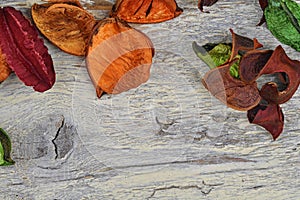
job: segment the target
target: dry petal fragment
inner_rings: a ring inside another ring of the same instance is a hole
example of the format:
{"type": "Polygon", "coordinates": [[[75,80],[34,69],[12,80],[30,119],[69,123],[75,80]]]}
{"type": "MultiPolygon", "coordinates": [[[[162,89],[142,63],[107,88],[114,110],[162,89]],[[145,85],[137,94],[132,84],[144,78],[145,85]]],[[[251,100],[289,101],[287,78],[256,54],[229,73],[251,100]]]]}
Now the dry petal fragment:
{"type": "Polygon", "coordinates": [[[265,128],[266,130],[270,132],[274,140],[280,135],[283,130],[284,122],[284,118],[282,110],[279,105],[275,104],[262,105],[260,104],[254,108],[248,111],[247,115],[250,123],[256,124],[261,126],[265,128]]]}
{"type": "Polygon", "coordinates": [[[11,71],[10,67],[8,65],[4,56],[1,52],[1,47],[0,50],[0,83],[7,79],[8,76],[10,75],[11,71]]]}
{"type": "Polygon", "coordinates": [[[154,51],[152,43],[146,35],[134,29],[124,22],[116,18],[109,18],[102,21],[95,27],[93,35],[92,35],[88,49],[86,61],[88,72],[96,88],[97,96],[100,97],[103,92],[111,94],[116,94],[134,88],[147,81],[149,77],[154,51]]]}
{"type": "Polygon", "coordinates": [[[34,90],[41,92],[45,91],[51,88],[55,81],[55,74],[52,59],[48,52],[47,46],[44,46],[43,40],[38,37],[38,32],[31,24],[22,14],[21,12],[11,7],[6,7],[4,8],[0,8],[0,47],[5,58],[9,66],[24,83],[29,86],[33,86],[34,90]]]}
{"type": "MultiPolygon", "coordinates": [[[[198,7],[201,12],[203,12],[203,6],[211,6],[217,2],[219,0],[198,0],[198,7]]],[[[207,10],[206,13],[209,13],[207,10]]]]}
{"type": "Polygon", "coordinates": [[[169,20],[176,17],[184,11],[180,8],[179,8],[175,0],[143,0],[139,1],[133,0],[117,0],[116,4],[113,7],[111,13],[111,17],[117,17],[124,20],[128,22],[139,23],[155,23],[164,21],[169,20]]]}
{"type": "Polygon", "coordinates": [[[62,50],[73,55],[84,56],[86,52],[86,49],[89,37],[96,22],[93,16],[79,6],[63,3],[58,3],[54,4],[48,3],[43,5],[34,4],[31,9],[32,13],[32,17],[36,25],[43,35],[49,39],[53,43],[62,50]]]}

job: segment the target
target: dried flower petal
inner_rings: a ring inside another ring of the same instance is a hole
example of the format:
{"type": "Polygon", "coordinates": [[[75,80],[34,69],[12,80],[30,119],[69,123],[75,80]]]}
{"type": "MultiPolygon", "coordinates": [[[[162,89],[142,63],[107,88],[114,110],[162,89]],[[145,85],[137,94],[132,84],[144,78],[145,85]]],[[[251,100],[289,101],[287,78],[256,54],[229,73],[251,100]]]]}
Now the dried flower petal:
{"type": "Polygon", "coordinates": [[[134,88],[147,81],[149,77],[154,51],[152,43],[148,37],[144,34],[131,27],[126,23],[116,18],[108,18],[98,23],[94,30],[93,34],[91,38],[86,60],[87,68],[90,76],[96,88],[97,96],[100,97],[103,92],[111,94],[115,94],[134,88]]]}
{"type": "Polygon", "coordinates": [[[180,8],[179,8],[175,0],[145,0],[141,1],[131,0],[117,0],[116,4],[113,7],[110,16],[113,17],[117,17],[124,20],[128,22],[139,23],[155,23],[164,21],[169,20],[176,17],[184,11],[180,8]]]}
{"type": "Polygon", "coordinates": [[[264,74],[285,73],[288,77],[288,85],[285,90],[281,91],[280,92],[277,88],[277,84],[275,83],[270,83],[261,89],[261,95],[263,98],[269,102],[273,102],[277,104],[281,104],[284,103],[290,99],[297,90],[300,83],[300,62],[296,60],[291,60],[286,54],[283,48],[279,45],[274,51],[272,55],[262,70],[260,71],[259,76],[260,76],[264,74]],[[272,92],[268,92],[268,90],[271,90],[272,92]],[[276,90],[273,89],[275,88],[276,90]]]}
{"type": "Polygon", "coordinates": [[[96,22],[93,16],[79,6],[64,3],[60,3],[54,4],[48,3],[43,5],[34,4],[31,9],[34,22],[43,35],[48,38],[51,42],[64,51],[71,54],[81,56],[85,55],[88,41],[89,37],[96,22]]]}
{"type": "Polygon", "coordinates": [[[273,52],[272,50],[252,50],[243,55],[243,56],[239,65],[239,72],[241,80],[242,80],[247,83],[250,83],[256,81],[261,71],[270,58],[273,52]]]}
{"type": "Polygon", "coordinates": [[[209,90],[211,94],[217,98],[222,102],[228,106],[234,109],[244,111],[248,110],[256,106],[260,102],[261,98],[258,91],[256,82],[248,84],[242,81],[231,76],[229,72],[230,66],[234,64],[238,60],[234,60],[230,62],[218,67],[211,70],[205,74],[202,81],[203,85],[209,90]]]}
{"type": "Polygon", "coordinates": [[[232,60],[238,55],[239,51],[248,51],[259,48],[263,46],[261,43],[260,44],[256,38],[255,37],[252,41],[251,39],[237,34],[231,29],[230,30],[230,31],[232,35],[232,51],[231,56],[229,60],[231,61],[232,60]]]}
{"type": "Polygon", "coordinates": [[[55,74],[51,57],[48,52],[47,48],[44,44],[42,39],[38,38],[38,32],[22,14],[21,12],[11,7],[6,7],[4,8],[0,8],[0,47],[2,52],[5,56],[6,60],[10,67],[16,74],[25,84],[29,86],[33,86],[34,90],[41,92],[45,91],[51,88],[55,81],[55,74]]]}
{"type": "Polygon", "coordinates": [[[283,130],[284,122],[284,118],[283,113],[279,105],[275,104],[271,104],[265,105],[259,104],[254,108],[248,111],[247,115],[248,117],[249,122],[255,124],[259,125],[263,127],[268,131],[270,132],[273,137],[274,140],[280,135],[283,130]]]}
{"type": "Polygon", "coordinates": [[[10,67],[8,65],[4,56],[1,51],[1,47],[0,50],[0,83],[7,79],[8,76],[10,75],[11,71],[10,67]]]}

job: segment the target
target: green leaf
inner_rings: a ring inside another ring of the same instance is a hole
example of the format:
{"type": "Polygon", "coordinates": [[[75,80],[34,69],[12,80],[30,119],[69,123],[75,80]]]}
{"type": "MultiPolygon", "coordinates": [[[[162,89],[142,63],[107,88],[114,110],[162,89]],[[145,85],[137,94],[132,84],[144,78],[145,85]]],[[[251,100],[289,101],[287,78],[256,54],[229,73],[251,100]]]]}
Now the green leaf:
{"type": "Polygon", "coordinates": [[[9,137],[5,131],[1,128],[0,129],[0,166],[2,166],[11,165],[15,163],[11,158],[10,154],[11,152],[11,142],[9,137]]]}
{"type": "Polygon", "coordinates": [[[268,0],[269,4],[265,10],[264,9],[264,13],[268,28],[275,37],[281,42],[285,44],[290,46],[300,52],[300,23],[299,25],[300,19],[300,5],[292,0],[268,0]]]}
{"type": "MultiPolygon", "coordinates": [[[[194,42],[193,43],[193,49],[197,56],[204,62],[212,69],[222,65],[228,61],[231,55],[231,48],[232,50],[231,44],[226,44],[222,43],[213,45],[209,44],[202,47],[196,44],[198,43],[194,42]],[[207,45],[210,48],[206,48],[207,45]]],[[[229,71],[230,71],[231,76],[235,78],[239,78],[239,61],[238,61],[231,66],[229,71]]],[[[240,61],[241,56],[239,54],[238,57],[240,61]]]]}

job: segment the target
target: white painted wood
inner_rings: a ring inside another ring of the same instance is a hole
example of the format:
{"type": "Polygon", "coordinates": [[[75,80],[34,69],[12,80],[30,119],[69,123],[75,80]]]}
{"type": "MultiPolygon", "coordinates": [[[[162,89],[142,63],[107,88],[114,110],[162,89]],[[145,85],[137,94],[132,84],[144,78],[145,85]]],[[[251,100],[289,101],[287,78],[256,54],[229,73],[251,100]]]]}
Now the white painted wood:
{"type": "MultiPolygon", "coordinates": [[[[14,166],[0,167],[0,199],[300,199],[300,156],[299,90],[289,102],[283,105],[285,124],[284,131],[277,141],[272,141],[271,136],[262,128],[248,123],[245,113],[227,108],[211,97],[201,84],[201,78],[208,69],[194,54],[191,47],[192,41],[200,43],[230,41],[229,27],[240,34],[250,37],[255,37],[264,44],[266,48],[274,49],[279,43],[264,26],[256,27],[262,13],[257,1],[221,0],[212,7],[205,7],[211,14],[205,14],[198,11],[196,0],[177,0],[178,5],[185,10],[178,18],[158,24],[131,25],[147,34],[153,41],[156,51],[149,81],[137,88],[118,95],[105,95],[101,99],[97,99],[84,65],[84,58],[69,55],[60,51],[46,40],[46,44],[54,60],[57,79],[53,88],[45,93],[38,93],[25,86],[13,75],[0,85],[0,126],[6,130],[12,138],[14,166]]],[[[36,0],[18,1],[5,0],[1,2],[1,6],[13,6],[20,9],[29,17],[30,7],[36,0]]],[[[299,53],[284,44],[283,46],[289,56],[295,59],[300,59],[299,53]]],[[[99,20],[107,15],[108,11],[92,10],[99,20]]]]}

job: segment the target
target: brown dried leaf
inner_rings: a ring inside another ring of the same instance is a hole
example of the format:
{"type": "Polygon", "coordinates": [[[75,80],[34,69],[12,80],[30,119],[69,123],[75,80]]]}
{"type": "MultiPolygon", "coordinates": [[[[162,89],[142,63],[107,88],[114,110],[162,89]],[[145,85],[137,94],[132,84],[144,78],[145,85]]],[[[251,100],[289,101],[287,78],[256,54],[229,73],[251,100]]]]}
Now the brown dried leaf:
{"type": "Polygon", "coordinates": [[[43,5],[34,4],[31,9],[34,22],[42,34],[50,40],[54,44],[62,50],[68,53],[75,55],[81,56],[85,55],[88,41],[89,37],[96,22],[93,16],[83,9],[77,6],[64,3],[58,3],[54,4],[50,3],[42,4],[43,5]]]}
{"type": "Polygon", "coordinates": [[[111,94],[116,94],[134,88],[147,81],[149,77],[154,51],[152,43],[146,35],[131,27],[125,22],[116,18],[107,18],[97,24],[95,28],[89,44],[86,60],[87,68],[92,81],[95,86],[98,98],[101,96],[103,92],[111,94]]]}
{"type": "Polygon", "coordinates": [[[124,20],[128,22],[139,23],[155,23],[164,21],[169,20],[176,17],[184,11],[180,8],[179,8],[175,0],[145,0],[141,1],[131,0],[117,0],[116,4],[113,7],[110,16],[113,17],[117,17],[124,20]]]}
{"type": "Polygon", "coordinates": [[[250,109],[256,106],[260,102],[261,98],[258,91],[256,81],[248,84],[238,79],[234,78],[230,75],[229,70],[230,66],[234,64],[238,60],[234,60],[230,62],[218,67],[211,70],[205,74],[202,81],[203,85],[209,90],[211,94],[229,107],[238,110],[245,111],[250,109]]]}

